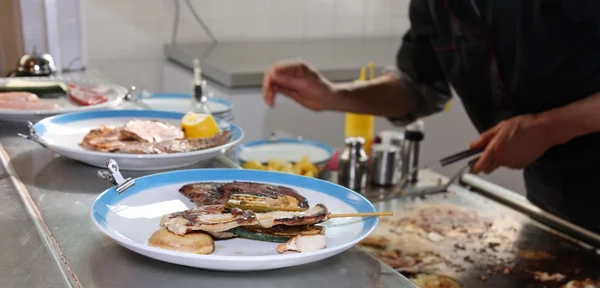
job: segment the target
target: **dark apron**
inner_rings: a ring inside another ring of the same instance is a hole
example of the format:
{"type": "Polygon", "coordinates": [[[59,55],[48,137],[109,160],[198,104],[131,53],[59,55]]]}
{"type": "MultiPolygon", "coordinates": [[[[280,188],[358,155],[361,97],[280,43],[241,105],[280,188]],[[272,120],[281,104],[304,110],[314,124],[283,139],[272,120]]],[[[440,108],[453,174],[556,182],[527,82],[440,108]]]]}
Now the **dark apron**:
{"type": "Polygon", "coordinates": [[[535,205],[549,212],[595,232],[600,234],[600,134],[593,134],[576,139],[566,144],[552,148],[545,155],[525,169],[524,175],[527,192],[527,198],[535,205]]]}

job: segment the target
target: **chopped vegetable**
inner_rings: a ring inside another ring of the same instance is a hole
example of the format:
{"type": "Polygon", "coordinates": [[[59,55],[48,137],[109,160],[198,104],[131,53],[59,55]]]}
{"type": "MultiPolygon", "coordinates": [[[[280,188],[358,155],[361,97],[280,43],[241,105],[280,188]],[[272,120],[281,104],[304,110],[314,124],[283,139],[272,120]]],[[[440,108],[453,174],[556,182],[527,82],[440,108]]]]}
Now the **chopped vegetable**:
{"type": "Polygon", "coordinates": [[[275,171],[292,174],[300,175],[308,177],[317,177],[319,174],[319,168],[310,162],[308,156],[304,156],[299,161],[295,163],[273,159],[268,160],[266,164],[261,163],[255,160],[251,160],[243,163],[242,167],[245,169],[258,170],[275,171]]]}

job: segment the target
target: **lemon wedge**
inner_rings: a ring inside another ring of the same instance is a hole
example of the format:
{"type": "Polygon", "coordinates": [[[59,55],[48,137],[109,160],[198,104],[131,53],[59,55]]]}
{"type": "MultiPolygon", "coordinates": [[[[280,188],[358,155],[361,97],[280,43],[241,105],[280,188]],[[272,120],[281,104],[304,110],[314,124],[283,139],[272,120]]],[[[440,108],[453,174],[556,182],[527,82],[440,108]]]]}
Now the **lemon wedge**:
{"type": "Polygon", "coordinates": [[[199,114],[191,112],[187,112],[184,116],[181,121],[181,128],[183,131],[186,138],[190,139],[205,138],[214,136],[220,132],[219,126],[213,117],[209,114],[199,114]]]}

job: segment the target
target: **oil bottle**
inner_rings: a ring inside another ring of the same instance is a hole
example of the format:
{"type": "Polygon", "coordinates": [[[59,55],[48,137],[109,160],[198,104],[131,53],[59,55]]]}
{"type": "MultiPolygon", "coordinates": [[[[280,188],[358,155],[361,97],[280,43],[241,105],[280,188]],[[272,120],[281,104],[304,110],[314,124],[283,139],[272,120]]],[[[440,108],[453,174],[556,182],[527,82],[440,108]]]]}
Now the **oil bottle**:
{"type": "MultiPolygon", "coordinates": [[[[364,140],[364,149],[367,155],[370,155],[371,147],[373,141],[374,135],[374,116],[372,115],[350,113],[346,113],[345,120],[345,138],[354,137],[362,137],[364,140]]],[[[366,69],[362,67],[359,79],[355,81],[365,81],[367,77],[366,74],[366,69]]],[[[374,78],[374,65],[371,61],[369,64],[369,78],[372,79],[374,78]]]]}

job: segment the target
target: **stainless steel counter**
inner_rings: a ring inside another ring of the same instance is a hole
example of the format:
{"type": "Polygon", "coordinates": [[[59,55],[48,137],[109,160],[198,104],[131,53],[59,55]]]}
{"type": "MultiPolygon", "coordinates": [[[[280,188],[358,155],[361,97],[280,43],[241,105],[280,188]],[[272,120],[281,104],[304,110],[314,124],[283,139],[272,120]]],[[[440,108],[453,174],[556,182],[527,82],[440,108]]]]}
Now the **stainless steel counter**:
{"type": "MultiPolygon", "coordinates": [[[[97,169],[59,156],[32,143],[15,136],[17,132],[27,132],[26,126],[21,124],[0,123],[0,158],[4,159],[7,171],[1,170],[0,213],[3,231],[0,235],[0,245],[3,269],[0,269],[0,287],[217,287],[384,287],[417,287],[407,279],[361,249],[356,247],[329,259],[306,265],[272,271],[252,273],[231,273],[207,271],[169,264],[145,257],[123,248],[98,231],[89,218],[90,205],[100,192],[108,188],[110,184],[96,177],[97,169]]],[[[216,159],[193,166],[198,167],[232,167],[232,162],[216,159]]],[[[138,177],[149,173],[126,172],[127,176],[138,177]]]]}
{"type": "Polygon", "coordinates": [[[0,247],[2,262],[2,267],[0,271],[0,286],[5,287],[63,287],[67,284],[65,276],[55,263],[45,242],[38,234],[36,224],[30,216],[17,190],[12,182],[12,178],[6,169],[0,164],[0,226],[2,230],[0,234],[0,247]]]}
{"type": "Polygon", "coordinates": [[[303,59],[309,62],[331,81],[348,81],[357,79],[361,68],[366,66],[372,60],[378,69],[395,63],[395,56],[401,44],[401,37],[365,38],[297,40],[249,42],[177,44],[165,46],[165,55],[171,60],[191,69],[192,61],[196,57],[200,59],[203,75],[227,87],[260,86],[262,82],[263,74],[268,67],[276,62],[288,59],[303,59]]]}

